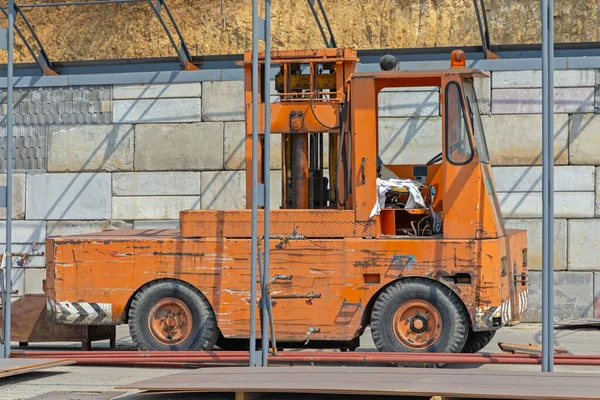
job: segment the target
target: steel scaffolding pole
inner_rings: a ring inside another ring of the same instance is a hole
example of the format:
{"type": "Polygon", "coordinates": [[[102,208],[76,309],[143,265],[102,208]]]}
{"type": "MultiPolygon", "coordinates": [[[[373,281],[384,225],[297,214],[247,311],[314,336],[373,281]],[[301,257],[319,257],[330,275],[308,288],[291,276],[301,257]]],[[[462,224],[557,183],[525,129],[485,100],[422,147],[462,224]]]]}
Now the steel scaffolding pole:
{"type": "Polygon", "coordinates": [[[554,59],[554,25],[553,20],[554,0],[542,0],[541,4],[542,20],[542,111],[543,115],[542,136],[542,156],[543,160],[542,173],[542,191],[543,213],[542,223],[543,227],[542,240],[543,253],[542,268],[542,372],[552,372],[554,368],[554,338],[553,319],[554,315],[553,308],[554,303],[553,294],[553,251],[554,243],[553,239],[554,213],[554,179],[553,175],[554,163],[554,81],[553,77],[554,59]]]}
{"type": "Polygon", "coordinates": [[[250,301],[250,321],[249,364],[251,367],[256,366],[256,310],[257,306],[256,291],[257,265],[257,246],[258,242],[257,238],[258,190],[258,83],[258,0],[252,0],[252,207],[251,216],[252,220],[251,235],[251,266],[250,289],[251,298],[250,301]]]}
{"type": "Polygon", "coordinates": [[[264,268],[263,279],[261,283],[262,293],[261,297],[262,315],[261,347],[262,353],[262,365],[266,366],[268,362],[269,336],[268,334],[269,324],[269,306],[270,296],[267,295],[267,283],[270,279],[270,169],[270,59],[271,43],[270,36],[271,0],[265,0],[264,36],[265,46],[265,58],[263,70],[263,90],[264,112],[264,132],[263,155],[264,205],[264,259],[263,264],[264,268]]]}
{"type": "Polygon", "coordinates": [[[12,147],[13,121],[13,75],[14,41],[14,29],[15,11],[14,0],[8,0],[8,26],[7,37],[8,47],[7,74],[7,108],[6,123],[7,145],[6,212],[6,248],[4,256],[5,258],[5,298],[3,299],[4,333],[4,358],[10,358],[11,346],[11,298],[12,286],[11,281],[12,259],[11,255],[12,249],[12,147]]]}

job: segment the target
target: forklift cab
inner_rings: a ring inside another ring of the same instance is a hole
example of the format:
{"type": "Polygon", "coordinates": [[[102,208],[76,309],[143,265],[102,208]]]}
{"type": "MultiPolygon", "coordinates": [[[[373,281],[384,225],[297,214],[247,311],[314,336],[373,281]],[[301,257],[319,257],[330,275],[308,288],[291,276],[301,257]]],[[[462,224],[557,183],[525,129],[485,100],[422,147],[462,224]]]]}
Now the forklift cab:
{"type": "Polygon", "coordinates": [[[476,94],[473,83],[473,77],[485,74],[478,71],[467,71],[462,70],[447,76],[439,81],[442,122],[442,150],[423,164],[384,164],[379,154],[376,154],[376,172],[378,185],[385,184],[390,187],[386,194],[385,204],[381,204],[379,216],[382,234],[386,236],[426,236],[463,237],[470,233],[479,238],[503,236],[503,229],[490,166],[489,154],[485,138],[476,94]],[[408,179],[418,188],[424,203],[417,208],[407,209],[406,205],[411,193],[402,187],[393,188],[392,183],[400,181],[405,184],[408,179]],[[467,229],[456,229],[443,223],[444,215],[449,216],[451,221],[457,221],[461,212],[467,229]],[[472,200],[482,201],[484,211],[477,213],[477,205],[472,200]],[[453,181],[444,184],[445,179],[453,181]]]}
{"type": "Polygon", "coordinates": [[[473,82],[473,78],[489,76],[481,71],[464,68],[461,63],[447,70],[437,71],[389,71],[354,74],[350,82],[353,153],[354,186],[352,190],[357,221],[367,220],[378,214],[381,235],[387,237],[412,236],[433,236],[456,239],[471,238],[496,238],[505,235],[489,161],[489,157],[473,82]],[[379,155],[378,108],[378,95],[384,88],[420,87],[440,87],[440,99],[442,124],[440,153],[421,165],[383,164],[379,155]],[[412,186],[417,188],[423,200],[417,207],[407,208],[411,194],[407,187],[412,186]],[[373,213],[373,204],[385,191],[385,203],[380,200],[380,211],[373,213]]]}

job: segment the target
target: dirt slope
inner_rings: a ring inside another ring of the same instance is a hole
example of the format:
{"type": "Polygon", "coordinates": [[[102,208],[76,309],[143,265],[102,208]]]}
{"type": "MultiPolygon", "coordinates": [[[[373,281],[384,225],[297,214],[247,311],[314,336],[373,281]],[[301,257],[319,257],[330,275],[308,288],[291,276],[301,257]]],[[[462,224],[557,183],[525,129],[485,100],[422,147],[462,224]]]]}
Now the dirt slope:
{"type": "MultiPolygon", "coordinates": [[[[479,36],[472,0],[323,0],[339,45],[360,48],[391,48],[422,47],[479,44],[479,36]]],[[[25,11],[53,60],[72,60],[150,57],[175,55],[163,30],[148,4],[112,5],[29,9],[25,11]]],[[[251,0],[166,0],[179,25],[193,55],[240,53],[250,48],[251,16],[251,0]]],[[[540,41],[539,0],[486,0],[492,39],[495,44],[531,43],[540,41]]],[[[305,1],[272,0],[273,19],[272,24],[274,48],[302,48],[321,47],[322,43],[311,13],[305,1]]],[[[600,0],[556,0],[555,24],[557,42],[597,41],[599,37],[600,0]]],[[[17,41],[16,57],[18,61],[31,61],[30,57],[21,42],[17,41]]],[[[21,0],[28,3],[57,0],[21,0]]],[[[6,57],[2,51],[0,60],[6,57]]]]}

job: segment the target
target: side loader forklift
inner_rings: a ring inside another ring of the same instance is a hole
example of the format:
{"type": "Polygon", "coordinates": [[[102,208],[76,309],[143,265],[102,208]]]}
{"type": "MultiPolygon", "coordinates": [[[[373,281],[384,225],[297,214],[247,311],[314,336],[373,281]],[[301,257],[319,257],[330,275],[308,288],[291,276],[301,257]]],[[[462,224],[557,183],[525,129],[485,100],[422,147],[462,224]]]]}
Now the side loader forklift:
{"type": "MultiPolygon", "coordinates": [[[[272,64],[279,66],[274,93],[260,93],[259,134],[264,137],[264,102],[270,103],[270,134],[281,135],[281,204],[271,212],[271,236],[261,244],[271,248],[271,276],[267,277],[278,346],[354,348],[368,325],[379,352],[476,352],[485,346],[499,328],[519,319],[527,306],[527,232],[505,229],[494,185],[473,79],[489,77],[485,72],[465,68],[464,52],[453,51],[449,70],[356,72],[357,56],[353,49],[331,48],[314,50],[272,52],[272,64]],[[440,154],[419,165],[384,165],[378,153],[378,95],[384,88],[439,87],[442,125],[440,154]]],[[[47,239],[47,275],[44,285],[49,319],[63,324],[106,325],[128,324],[135,345],[141,350],[208,350],[217,345],[224,347],[249,338],[250,300],[251,175],[257,173],[262,183],[263,170],[251,170],[251,54],[246,53],[245,62],[247,210],[185,210],[180,212],[180,230],[125,230],[47,239]]],[[[262,215],[259,211],[259,236],[262,232],[262,215]]]]}

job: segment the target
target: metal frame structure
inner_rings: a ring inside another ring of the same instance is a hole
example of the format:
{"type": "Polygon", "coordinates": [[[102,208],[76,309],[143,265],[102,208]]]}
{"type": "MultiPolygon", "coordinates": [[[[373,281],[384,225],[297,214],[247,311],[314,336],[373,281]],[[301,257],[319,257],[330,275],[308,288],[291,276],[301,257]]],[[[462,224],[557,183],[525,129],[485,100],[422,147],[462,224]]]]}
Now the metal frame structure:
{"type": "Polygon", "coordinates": [[[13,176],[12,172],[13,168],[12,151],[13,123],[13,72],[14,50],[14,24],[16,16],[16,9],[14,6],[14,0],[8,0],[8,13],[7,48],[8,52],[7,69],[7,112],[6,121],[7,143],[7,167],[6,190],[6,248],[3,257],[3,262],[5,265],[4,275],[5,281],[4,287],[5,297],[2,301],[3,303],[3,324],[4,358],[9,358],[11,350],[11,304],[12,282],[12,259],[11,255],[12,249],[12,185],[13,176]]]}
{"type": "Polygon", "coordinates": [[[1,7],[0,10],[8,18],[8,9],[12,7],[16,12],[14,20],[20,15],[39,50],[38,55],[21,30],[15,24],[15,30],[27,48],[37,65],[44,75],[59,75],[35,30],[23,12],[22,9],[41,8],[46,8],[66,6],[82,6],[133,3],[147,3],[152,9],[162,26],[178,56],[181,67],[185,70],[198,70],[199,68],[192,63],[192,57],[186,44],[182,34],[175,20],[166,3],[166,0],[157,0],[154,2],[151,0],[97,0],[83,2],[79,1],[71,2],[30,4],[19,5],[13,2],[13,6],[1,7]],[[169,30],[167,24],[162,16],[163,8],[169,21],[172,24],[180,43],[178,47],[176,40],[169,30]]]}
{"type": "Polygon", "coordinates": [[[307,0],[308,4],[315,19],[320,32],[327,48],[336,48],[337,46],[330,24],[323,6],[321,0],[312,0],[307,0]],[[315,5],[315,1],[316,1],[319,10],[323,19],[322,23],[315,5]],[[324,28],[328,29],[326,33],[324,28]],[[328,33],[329,39],[327,36],[328,33]]]}
{"type": "Polygon", "coordinates": [[[542,216],[542,327],[542,372],[552,372],[554,368],[554,328],[553,323],[554,315],[553,280],[554,262],[553,249],[554,243],[554,111],[554,0],[541,0],[542,36],[542,117],[542,155],[543,159],[542,174],[542,201],[543,205],[542,216]]]}
{"type": "Polygon", "coordinates": [[[249,362],[249,366],[266,366],[268,362],[269,338],[268,334],[269,324],[269,304],[267,304],[266,285],[270,278],[270,148],[270,64],[271,42],[270,38],[271,0],[264,0],[264,19],[259,16],[259,9],[258,0],[252,0],[252,213],[251,246],[251,281],[249,362]],[[264,64],[262,71],[264,100],[263,172],[264,184],[258,184],[259,168],[258,164],[259,76],[259,56],[258,51],[259,39],[265,42],[264,64]],[[264,212],[264,234],[262,241],[264,248],[260,255],[263,259],[260,266],[261,307],[261,356],[259,360],[256,350],[256,319],[257,300],[256,295],[257,267],[257,257],[259,253],[258,222],[258,206],[263,206],[264,212]]]}
{"type": "MultiPolygon", "coordinates": [[[[160,20],[177,52],[181,64],[186,70],[192,66],[191,57],[181,34],[164,0],[157,0],[156,5],[150,0],[103,0],[84,2],[37,4],[16,6],[14,0],[8,0],[8,6],[0,9],[8,19],[8,29],[5,33],[8,54],[6,86],[7,90],[7,164],[6,211],[5,292],[3,301],[4,321],[4,358],[10,357],[11,304],[12,196],[12,157],[13,115],[14,31],[22,38],[44,75],[53,75],[54,67],[35,31],[21,10],[25,8],[146,2],[150,4],[160,20]],[[41,52],[36,56],[30,43],[26,41],[22,31],[14,23],[20,14],[41,52]],[[164,7],[181,41],[181,48],[177,49],[175,41],[160,14],[164,7]]],[[[553,152],[554,66],[554,27],[553,20],[554,0],[541,0],[542,32],[543,158],[543,259],[542,306],[543,310],[542,371],[552,371],[554,363],[553,344],[553,197],[554,193],[553,180],[554,156],[553,152]]],[[[251,287],[250,366],[266,365],[268,360],[268,314],[266,301],[261,304],[262,355],[259,361],[256,351],[256,312],[257,304],[256,293],[258,242],[257,231],[257,214],[259,205],[264,206],[264,263],[262,268],[261,290],[264,294],[269,275],[269,251],[270,145],[270,101],[268,95],[264,101],[265,113],[264,154],[264,184],[259,185],[256,172],[252,178],[252,209],[253,225],[252,232],[251,287]]],[[[258,172],[258,163],[256,155],[258,150],[258,87],[259,81],[258,40],[265,40],[265,61],[263,71],[264,92],[268,94],[270,90],[270,0],[265,0],[265,19],[258,17],[258,0],[252,0],[253,19],[252,46],[253,91],[252,96],[253,131],[252,136],[253,170],[258,172]]],[[[328,39],[315,11],[314,0],[308,0],[326,45],[331,47],[336,45],[329,23],[319,0],[317,4],[322,12],[330,38],[328,39]]],[[[475,0],[485,59],[491,47],[482,0],[483,22],[480,17],[475,0]]],[[[99,74],[97,85],[109,78],[99,74]]],[[[44,81],[36,83],[24,86],[40,86],[44,81]]],[[[62,79],[65,77],[49,77],[43,79],[62,79]]],[[[170,75],[169,81],[175,79],[170,75]]]]}
{"type": "Polygon", "coordinates": [[[484,59],[493,58],[498,58],[497,55],[492,52],[490,35],[489,32],[489,28],[485,6],[484,0],[473,0],[474,7],[478,23],[482,45],[482,51],[484,59]]]}

